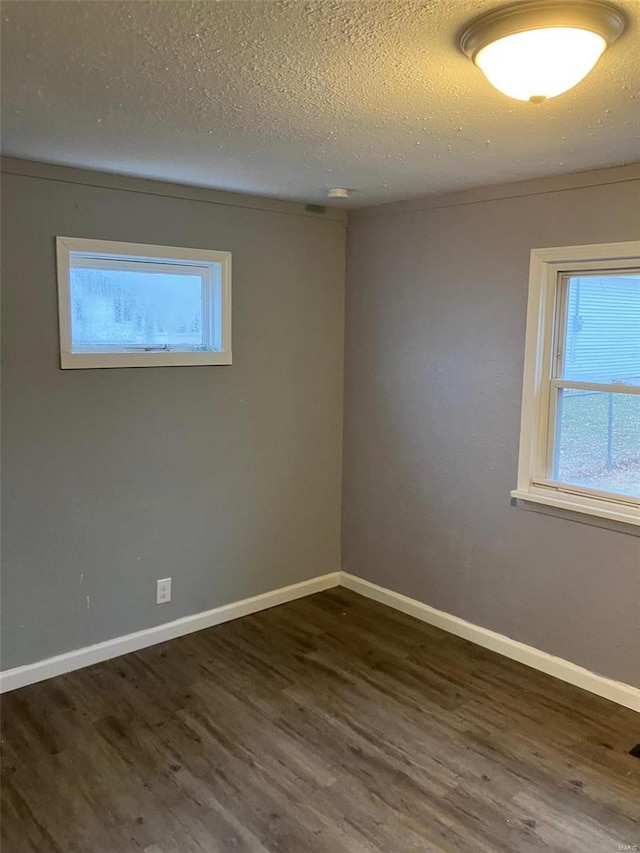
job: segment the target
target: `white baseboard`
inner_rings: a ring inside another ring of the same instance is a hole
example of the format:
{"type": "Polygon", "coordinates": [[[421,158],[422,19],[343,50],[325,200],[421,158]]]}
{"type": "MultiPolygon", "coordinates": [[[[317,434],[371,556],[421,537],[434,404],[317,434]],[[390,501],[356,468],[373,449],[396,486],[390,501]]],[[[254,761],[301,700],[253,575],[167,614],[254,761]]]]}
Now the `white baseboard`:
{"type": "Polygon", "coordinates": [[[460,618],[411,598],[347,573],[340,572],[340,585],[360,594],[396,609],[427,623],[564,681],[640,713],[640,689],[596,674],[582,667],[495,632],[468,622],[460,618]]]}
{"type": "Polygon", "coordinates": [[[342,586],[493,651],[640,713],[640,689],[596,674],[577,665],[432,607],[419,601],[344,572],[335,572],[157,626],[119,637],[0,673],[0,693],[6,692],[197,631],[337,586],[342,586]]]}
{"type": "Polygon", "coordinates": [[[340,572],[334,572],[305,581],[157,626],[132,633],[20,667],[13,668],[0,673],[0,694],[37,682],[135,651],[281,604],[334,587],[339,586],[340,572]]]}

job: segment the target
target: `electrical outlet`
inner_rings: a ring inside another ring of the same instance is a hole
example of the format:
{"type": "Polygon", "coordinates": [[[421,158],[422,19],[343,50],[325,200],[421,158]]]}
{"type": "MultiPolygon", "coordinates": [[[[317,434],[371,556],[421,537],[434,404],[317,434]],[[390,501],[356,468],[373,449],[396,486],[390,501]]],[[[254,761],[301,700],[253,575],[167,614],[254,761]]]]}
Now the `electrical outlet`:
{"type": "Polygon", "coordinates": [[[156,587],[156,604],[163,604],[171,601],[171,586],[172,578],[166,578],[164,579],[158,579],[156,587]]]}

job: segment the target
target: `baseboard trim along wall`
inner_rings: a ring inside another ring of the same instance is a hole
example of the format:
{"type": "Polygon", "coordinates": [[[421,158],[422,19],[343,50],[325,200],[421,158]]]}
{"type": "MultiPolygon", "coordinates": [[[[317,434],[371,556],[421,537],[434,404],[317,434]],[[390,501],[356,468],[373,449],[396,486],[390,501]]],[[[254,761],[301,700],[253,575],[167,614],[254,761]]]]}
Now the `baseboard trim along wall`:
{"type": "Polygon", "coordinates": [[[0,673],[0,692],[6,692],[135,651],[331,588],[341,586],[400,611],[469,641],[640,713],[640,689],[596,674],[582,667],[430,606],[424,603],[345,572],[335,572],[190,616],[0,673]]]}
{"type": "Polygon", "coordinates": [[[340,572],[334,572],[298,583],[163,624],[109,640],[30,664],[0,672],[0,694],[85,667],[232,620],[334,587],[339,586],[340,572]]]}
{"type": "Polygon", "coordinates": [[[566,660],[557,657],[503,635],[469,622],[416,600],[345,572],[340,573],[340,585],[469,641],[540,671],[640,713],[640,689],[599,675],[566,660]]]}

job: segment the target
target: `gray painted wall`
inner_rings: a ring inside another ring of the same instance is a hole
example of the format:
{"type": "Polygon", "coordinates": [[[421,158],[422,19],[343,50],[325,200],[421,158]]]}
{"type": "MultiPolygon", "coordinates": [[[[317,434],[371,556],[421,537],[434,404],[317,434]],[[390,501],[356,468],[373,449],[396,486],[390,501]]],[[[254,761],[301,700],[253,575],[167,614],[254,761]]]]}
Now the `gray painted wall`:
{"type": "Polygon", "coordinates": [[[344,307],[344,221],[303,215],[302,206],[270,201],[271,210],[235,206],[233,197],[184,188],[172,198],[161,185],[55,169],[42,171],[56,180],[10,174],[3,175],[3,342],[4,364],[2,669],[14,667],[339,569],[339,545],[344,307]],[[233,252],[234,363],[231,367],[59,370],[54,237],[58,235],[222,249],[233,252]],[[155,606],[155,578],[173,576],[173,602],[155,606]]]}
{"type": "Polygon", "coordinates": [[[617,183],[564,189],[568,180],[532,182],[511,197],[483,201],[481,192],[430,202],[359,212],[350,221],[348,242],[343,500],[343,569],[613,678],[640,686],[640,537],[513,507],[508,496],[516,481],[529,256],[531,248],[639,239],[640,235],[640,182],[637,169],[616,170],[617,183]]]}

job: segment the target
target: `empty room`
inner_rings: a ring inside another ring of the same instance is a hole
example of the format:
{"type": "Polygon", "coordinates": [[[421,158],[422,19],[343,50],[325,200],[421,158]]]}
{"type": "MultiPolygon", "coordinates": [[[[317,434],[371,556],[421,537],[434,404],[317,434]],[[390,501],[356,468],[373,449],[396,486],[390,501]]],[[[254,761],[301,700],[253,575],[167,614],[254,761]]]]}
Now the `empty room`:
{"type": "Polygon", "coordinates": [[[0,849],[5,853],[607,853],[640,850],[640,4],[635,0],[3,0],[0,6],[2,146],[2,355],[1,794],[0,849]]]}

